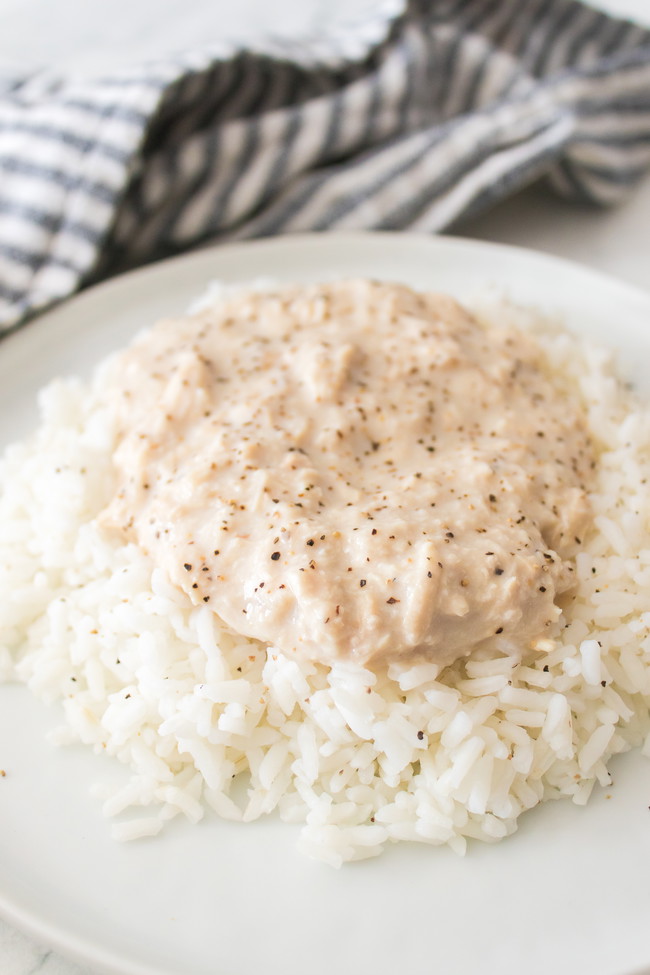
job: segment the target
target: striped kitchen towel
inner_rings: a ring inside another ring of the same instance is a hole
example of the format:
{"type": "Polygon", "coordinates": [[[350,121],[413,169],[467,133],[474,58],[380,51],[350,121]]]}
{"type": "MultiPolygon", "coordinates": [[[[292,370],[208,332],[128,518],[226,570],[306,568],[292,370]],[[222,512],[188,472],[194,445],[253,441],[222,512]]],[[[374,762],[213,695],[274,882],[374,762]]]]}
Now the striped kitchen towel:
{"type": "Polygon", "coordinates": [[[93,280],[212,239],[228,240],[298,231],[370,228],[437,231],[545,174],[559,193],[574,199],[604,204],[618,201],[650,165],[650,32],[568,0],[411,0],[402,8],[397,0],[375,4],[375,19],[295,46],[275,42],[253,50],[213,49],[114,73],[100,79],[0,75],[0,328],[6,330],[93,280]]]}

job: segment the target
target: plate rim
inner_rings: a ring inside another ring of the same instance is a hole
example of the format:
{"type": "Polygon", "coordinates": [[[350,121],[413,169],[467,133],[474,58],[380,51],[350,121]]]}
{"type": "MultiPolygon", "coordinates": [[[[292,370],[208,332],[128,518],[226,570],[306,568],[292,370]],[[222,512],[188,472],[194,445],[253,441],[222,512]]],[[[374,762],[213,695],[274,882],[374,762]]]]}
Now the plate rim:
{"type": "Polygon", "coordinates": [[[471,251],[487,250],[517,259],[532,258],[546,264],[549,269],[560,269],[593,280],[624,293],[629,300],[647,305],[650,301],[650,291],[619,278],[614,274],[591,267],[577,260],[563,257],[529,247],[448,234],[429,234],[386,230],[376,231],[289,233],[274,237],[257,238],[252,240],[214,243],[137,267],[83,288],[0,335],[0,350],[24,341],[23,336],[48,328],[51,320],[66,314],[70,306],[75,310],[87,303],[138,284],[165,272],[220,257],[224,251],[231,253],[240,251],[273,249],[287,245],[317,246],[326,241],[339,240],[345,243],[363,245],[371,241],[403,241],[418,246],[447,248],[471,251]]]}

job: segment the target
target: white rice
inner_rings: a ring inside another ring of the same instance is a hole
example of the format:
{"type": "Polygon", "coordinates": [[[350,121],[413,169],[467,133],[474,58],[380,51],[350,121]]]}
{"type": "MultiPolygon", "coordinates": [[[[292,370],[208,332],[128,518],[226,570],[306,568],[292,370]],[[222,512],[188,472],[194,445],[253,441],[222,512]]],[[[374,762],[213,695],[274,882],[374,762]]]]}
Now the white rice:
{"type": "Polygon", "coordinates": [[[277,810],[284,821],[301,824],[299,849],[333,865],[379,854],[387,843],[399,840],[448,845],[463,854],[468,837],[494,841],[514,832],[520,814],[543,800],[563,796],[585,804],[595,784],[608,785],[610,756],[642,744],[650,751],[650,411],[632,400],[614,376],[607,356],[564,333],[543,337],[553,369],[583,397],[591,432],[602,453],[592,498],[596,522],[576,562],[577,587],[554,634],[517,662],[517,654],[504,640],[494,651],[474,655],[440,673],[435,665],[392,666],[384,676],[344,662],[332,669],[295,659],[224,629],[208,607],[195,608],[135,546],[110,544],[92,522],[112,494],[112,418],[102,399],[103,371],[89,387],[78,381],[56,381],[40,395],[42,423],[33,440],[7,449],[0,472],[0,680],[20,680],[46,702],[60,701],[66,723],[51,736],[59,743],[81,741],[118,759],[133,770],[129,784],[117,792],[95,786],[106,816],[117,817],[112,834],[120,841],[155,835],[178,813],[195,823],[208,813],[245,823],[277,810]]]}

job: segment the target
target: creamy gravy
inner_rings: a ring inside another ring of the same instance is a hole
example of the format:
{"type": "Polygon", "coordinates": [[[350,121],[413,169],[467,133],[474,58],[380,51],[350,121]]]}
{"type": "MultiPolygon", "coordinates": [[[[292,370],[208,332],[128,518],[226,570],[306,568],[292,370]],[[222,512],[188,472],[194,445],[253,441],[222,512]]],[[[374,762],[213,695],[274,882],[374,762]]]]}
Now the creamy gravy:
{"type": "Polygon", "coordinates": [[[114,391],[120,414],[119,446],[114,456],[120,488],[102,518],[104,525],[137,542],[197,604],[207,603],[231,628],[287,651],[326,662],[347,657],[372,665],[398,659],[427,659],[447,664],[487,640],[525,646],[544,635],[559,613],[554,597],[572,585],[572,560],[589,519],[586,491],[594,458],[577,406],[558,394],[534,340],[509,328],[485,328],[448,296],[416,293],[401,285],[354,281],[231,296],[210,311],[159,323],[121,356],[114,391]]]}

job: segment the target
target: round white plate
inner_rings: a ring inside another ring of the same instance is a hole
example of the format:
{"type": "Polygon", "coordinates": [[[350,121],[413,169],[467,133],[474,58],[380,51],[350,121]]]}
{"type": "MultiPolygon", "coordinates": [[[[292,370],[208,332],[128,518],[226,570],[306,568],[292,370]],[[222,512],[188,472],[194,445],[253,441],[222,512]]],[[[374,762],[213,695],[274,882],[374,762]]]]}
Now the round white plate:
{"type": "MultiPolygon", "coordinates": [[[[401,845],[376,859],[335,870],[303,858],[293,850],[298,828],[272,821],[239,826],[208,818],[196,827],[176,821],[157,839],[116,846],[88,788],[96,779],[126,774],[80,746],[56,751],[43,743],[46,730],[59,722],[59,710],[45,708],[19,686],[0,686],[0,767],[8,773],[0,781],[0,912],[42,941],[90,965],[93,971],[137,975],[304,975],[426,973],[634,975],[650,965],[650,810],[650,763],[637,752],[613,762],[614,787],[596,791],[586,809],[564,802],[548,803],[523,816],[518,834],[497,846],[473,845],[463,860],[446,849],[401,845]]],[[[54,374],[87,373],[94,362],[160,316],[179,313],[215,278],[231,282],[266,277],[299,281],[358,275],[391,279],[467,297],[491,290],[563,316],[569,325],[619,349],[624,372],[650,394],[650,296],[594,272],[532,252],[453,239],[374,234],[293,237],[215,248],[142,270],[90,290],[0,343],[0,444],[24,434],[35,422],[34,395],[54,374]]]]}

